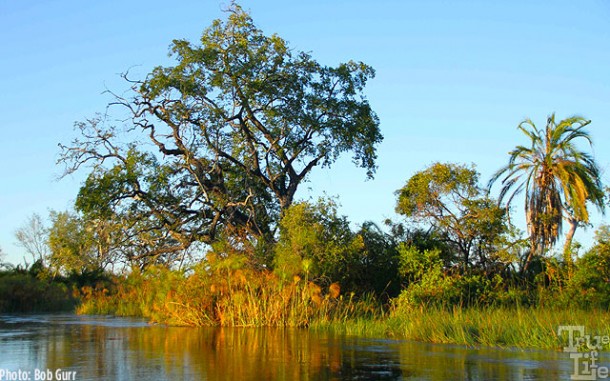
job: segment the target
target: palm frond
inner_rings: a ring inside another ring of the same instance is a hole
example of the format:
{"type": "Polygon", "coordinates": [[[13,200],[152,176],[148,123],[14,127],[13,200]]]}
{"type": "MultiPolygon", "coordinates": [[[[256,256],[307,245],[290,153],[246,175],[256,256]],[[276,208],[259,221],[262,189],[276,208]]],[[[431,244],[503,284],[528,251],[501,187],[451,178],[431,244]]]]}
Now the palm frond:
{"type": "Polygon", "coordinates": [[[592,147],[592,140],[585,128],[591,121],[576,115],[562,120],[556,123],[555,114],[551,114],[544,129],[538,129],[530,119],[525,119],[517,127],[528,139],[528,145],[517,145],[509,154],[508,165],[495,172],[488,184],[489,189],[500,179],[502,185],[499,198],[500,202],[507,197],[507,208],[518,194],[525,193],[525,212],[533,247],[537,247],[542,250],[554,246],[562,230],[563,213],[569,211],[570,218],[587,223],[590,217],[586,206],[590,202],[603,212],[604,206],[604,193],[600,178],[600,171],[592,155],[579,149],[574,142],[583,140],[592,147]]]}

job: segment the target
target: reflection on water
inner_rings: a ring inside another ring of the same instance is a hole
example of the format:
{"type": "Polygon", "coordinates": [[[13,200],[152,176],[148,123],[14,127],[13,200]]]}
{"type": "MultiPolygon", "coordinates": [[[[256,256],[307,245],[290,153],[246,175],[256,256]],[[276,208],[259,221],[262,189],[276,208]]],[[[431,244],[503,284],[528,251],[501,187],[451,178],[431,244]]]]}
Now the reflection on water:
{"type": "Polygon", "coordinates": [[[268,329],[187,328],[152,326],[138,319],[65,315],[11,316],[0,316],[0,370],[15,371],[55,370],[76,371],[76,380],[314,380],[536,380],[569,379],[573,366],[567,354],[545,351],[517,351],[494,349],[469,349],[457,346],[437,345],[388,340],[375,340],[310,332],[306,330],[268,329]]]}

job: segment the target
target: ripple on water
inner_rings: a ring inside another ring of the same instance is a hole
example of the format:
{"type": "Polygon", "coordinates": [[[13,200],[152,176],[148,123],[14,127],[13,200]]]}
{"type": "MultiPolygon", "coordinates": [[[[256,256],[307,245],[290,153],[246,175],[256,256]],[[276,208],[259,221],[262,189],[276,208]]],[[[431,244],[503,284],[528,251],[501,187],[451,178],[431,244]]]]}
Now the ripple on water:
{"type": "Polygon", "coordinates": [[[112,316],[92,315],[55,314],[42,314],[40,315],[0,315],[0,332],[4,326],[13,327],[16,325],[43,325],[47,324],[58,325],[85,325],[118,328],[128,328],[147,327],[151,325],[142,319],[125,318],[112,316]]]}
{"type": "Polygon", "coordinates": [[[32,332],[27,331],[23,330],[14,330],[6,331],[0,330],[0,340],[5,339],[10,339],[22,337],[26,337],[32,335],[32,332]]]}

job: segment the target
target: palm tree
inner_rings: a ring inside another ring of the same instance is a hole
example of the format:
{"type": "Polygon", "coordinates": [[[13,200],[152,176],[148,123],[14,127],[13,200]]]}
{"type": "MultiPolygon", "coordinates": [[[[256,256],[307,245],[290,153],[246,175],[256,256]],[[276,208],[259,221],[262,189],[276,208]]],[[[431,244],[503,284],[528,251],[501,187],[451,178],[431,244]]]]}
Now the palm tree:
{"type": "Polygon", "coordinates": [[[561,232],[564,217],[570,223],[570,229],[565,240],[564,255],[569,264],[572,260],[571,253],[572,240],[578,224],[589,223],[588,201],[604,212],[604,194],[600,179],[598,166],[591,155],[580,150],[574,143],[578,140],[584,140],[592,147],[591,136],[583,129],[591,122],[579,116],[571,117],[556,123],[554,113],[548,118],[545,129],[538,129],[530,119],[524,120],[518,127],[530,140],[530,146],[518,146],[510,152],[509,163],[494,174],[489,183],[490,188],[501,177],[500,202],[508,195],[507,208],[511,203],[515,196],[525,191],[525,210],[530,242],[530,251],[523,268],[524,272],[534,254],[542,254],[553,246],[561,232]]]}

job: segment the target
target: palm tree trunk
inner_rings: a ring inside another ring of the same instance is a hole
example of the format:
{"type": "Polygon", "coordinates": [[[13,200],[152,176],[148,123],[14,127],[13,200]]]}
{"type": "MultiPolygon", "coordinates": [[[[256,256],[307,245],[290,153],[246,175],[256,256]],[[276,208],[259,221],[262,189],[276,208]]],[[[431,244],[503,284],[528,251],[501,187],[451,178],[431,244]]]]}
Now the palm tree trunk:
{"type": "Polygon", "coordinates": [[[526,272],[532,259],[535,252],[536,252],[537,246],[534,239],[530,236],[530,248],[529,252],[522,269],[521,272],[524,276],[526,272]]]}
{"type": "Polygon", "coordinates": [[[566,235],[563,252],[564,256],[564,261],[568,268],[568,276],[571,278],[573,266],[572,243],[575,232],[578,226],[578,220],[571,218],[567,220],[570,225],[570,228],[566,235]]]}

